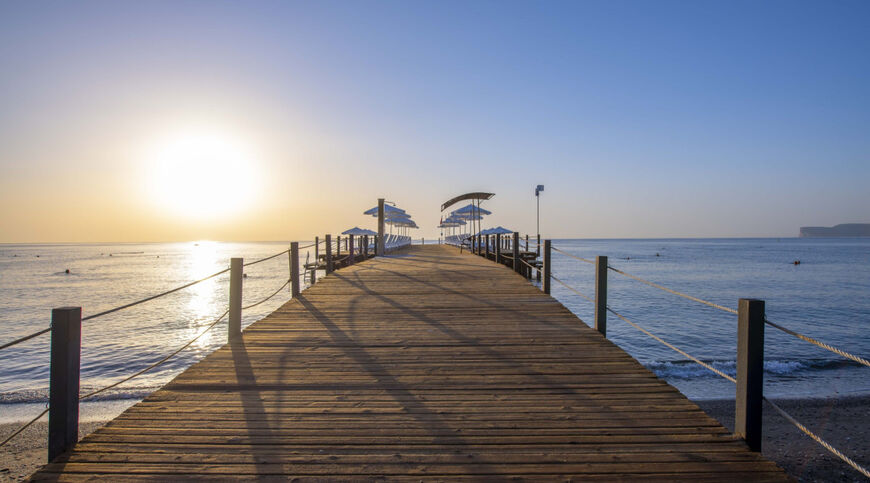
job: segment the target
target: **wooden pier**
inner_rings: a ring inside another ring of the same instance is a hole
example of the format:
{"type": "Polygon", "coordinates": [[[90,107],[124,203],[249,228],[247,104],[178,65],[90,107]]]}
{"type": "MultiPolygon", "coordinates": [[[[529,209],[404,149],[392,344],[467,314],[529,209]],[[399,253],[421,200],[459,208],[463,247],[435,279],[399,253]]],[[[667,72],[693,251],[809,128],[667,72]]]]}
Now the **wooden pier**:
{"type": "Polygon", "coordinates": [[[637,480],[787,480],[786,475],[692,403],[562,306],[509,268],[445,245],[413,246],[392,256],[371,259],[334,272],[243,332],[241,340],[215,351],[32,476],[35,480],[238,479],[430,479],[637,480]]]}

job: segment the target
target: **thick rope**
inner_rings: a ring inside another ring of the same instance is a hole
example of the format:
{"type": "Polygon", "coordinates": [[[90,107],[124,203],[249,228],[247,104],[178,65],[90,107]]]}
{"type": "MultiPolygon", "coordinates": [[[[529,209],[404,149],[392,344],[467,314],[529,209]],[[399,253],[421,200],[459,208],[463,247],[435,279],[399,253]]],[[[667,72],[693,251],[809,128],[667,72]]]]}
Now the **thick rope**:
{"type": "Polygon", "coordinates": [[[227,272],[231,270],[228,268],[203,278],[164,292],[121,306],[111,309],[86,317],[82,318],[82,321],[86,321],[125,309],[137,305],[141,304],[172,293],[176,292],[207,280],[227,272]]]}
{"type": "Polygon", "coordinates": [[[52,329],[50,327],[31,334],[12,341],[7,343],[0,346],[0,350],[13,346],[31,339],[46,333],[52,329]]]}
{"type": "Polygon", "coordinates": [[[571,291],[589,301],[590,302],[595,303],[594,299],[584,294],[583,294],[551,274],[550,277],[571,291]]]}
{"type": "Polygon", "coordinates": [[[870,361],[861,357],[849,353],[812,338],[801,334],[777,324],[770,321],[765,318],[765,323],[784,332],[794,336],[800,339],[852,360],[870,368],[870,361]]]}
{"type": "Polygon", "coordinates": [[[261,304],[269,300],[275,296],[290,283],[289,278],[286,282],[273,293],[267,297],[253,304],[246,306],[242,307],[242,310],[246,310],[252,308],[261,304]]]}
{"type": "MultiPolygon", "coordinates": [[[[229,311],[227,310],[201,333],[176,351],[153,364],[117,382],[79,397],[80,401],[91,397],[115,387],[136,377],[164,363],[188,347],[194,342],[211,329],[225,317],[229,311]]],[[[3,441],[0,445],[2,447],[19,434],[37,421],[50,411],[48,407],[39,414],[21,427],[3,441]]]]}
{"type": "Polygon", "coordinates": [[[113,388],[161,365],[191,345],[221,321],[229,312],[229,310],[227,310],[221,315],[197,336],[185,344],[177,350],[145,368],[121,380],[100,389],[91,392],[79,397],[79,400],[83,400],[89,398],[112,388],[113,388]]]}
{"type": "Polygon", "coordinates": [[[609,307],[607,307],[607,310],[640,331],[675,351],[695,362],[699,364],[718,375],[736,384],[736,379],[729,375],[719,370],[671,344],[629,320],[609,307]]]}
{"type": "MultiPolygon", "coordinates": [[[[141,304],[155,299],[184,289],[227,272],[231,269],[225,269],[208,276],[181,286],[131,303],[120,306],[95,314],[81,318],[83,322],[141,304]]],[[[10,342],[0,346],[0,350],[16,345],[38,336],[46,333],[50,331],[50,327],[37,332],[10,342]]]]}
{"type": "Polygon", "coordinates": [[[870,471],[860,465],[825,441],[820,437],[811,431],[795,419],[788,413],[766,397],[762,398],[787,420],[812,439],[853,468],[864,475],[866,477],[870,478],[870,471]]]}
{"type": "Polygon", "coordinates": [[[676,291],[655,283],[633,275],[608,265],[608,269],[648,285],[687,299],[733,314],[737,314],[737,310],[726,307],[686,294],[676,291]]]}
{"type": "Polygon", "coordinates": [[[571,258],[573,258],[583,262],[591,264],[597,263],[593,260],[591,260],[579,257],[566,252],[555,247],[551,246],[551,249],[571,258]]]}
{"type": "Polygon", "coordinates": [[[31,420],[23,425],[17,430],[3,441],[0,445],[2,447],[27,428],[33,424],[41,418],[48,413],[49,409],[47,408],[41,412],[41,413],[31,420]]]}
{"type": "Polygon", "coordinates": [[[277,257],[288,253],[289,249],[264,258],[249,262],[243,264],[244,268],[245,267],[263,262],[270,260],[277,257]]]}

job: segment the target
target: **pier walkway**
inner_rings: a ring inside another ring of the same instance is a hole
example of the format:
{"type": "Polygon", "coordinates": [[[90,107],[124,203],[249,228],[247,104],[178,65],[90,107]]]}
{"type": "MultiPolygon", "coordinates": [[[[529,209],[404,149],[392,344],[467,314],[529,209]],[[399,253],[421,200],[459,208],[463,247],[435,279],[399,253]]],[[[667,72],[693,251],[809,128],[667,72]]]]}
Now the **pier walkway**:
{"type": "Polygon", "coordinates": [[[335,272],[246,329],[241,343],[224,346],[127,411],[34,475],[34,480],[108,479],[289,479],[495,479],[706,480],[786,480],[785,474],[639,363],[509,268],[443,245],[414,246],[393,256],[377,258],[335,272]]]}

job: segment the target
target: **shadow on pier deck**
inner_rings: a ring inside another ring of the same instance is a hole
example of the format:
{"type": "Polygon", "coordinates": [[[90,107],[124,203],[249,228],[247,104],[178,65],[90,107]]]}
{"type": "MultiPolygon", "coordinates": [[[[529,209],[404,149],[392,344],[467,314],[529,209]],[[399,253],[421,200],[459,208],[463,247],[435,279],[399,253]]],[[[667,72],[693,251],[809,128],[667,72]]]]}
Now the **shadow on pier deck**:
{"type": "Polygon", "coordinates": [[[396,256],[375,259],[335,272],[245,331],[241,343],[225,346],[195,365],[34,475],[34,479],[285,479],[289,477],[320,479],[525,479],[676,480],[785,480],[787,476],[693,404],[563,307],[508,268],[446,246],[415,246],[396,256]]]}

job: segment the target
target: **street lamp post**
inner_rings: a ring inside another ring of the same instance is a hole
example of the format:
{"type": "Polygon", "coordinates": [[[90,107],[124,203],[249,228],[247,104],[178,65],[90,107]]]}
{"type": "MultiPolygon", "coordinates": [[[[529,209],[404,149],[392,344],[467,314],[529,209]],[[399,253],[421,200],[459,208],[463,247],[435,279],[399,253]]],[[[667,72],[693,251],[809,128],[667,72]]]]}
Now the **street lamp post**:
{"type": "Polygon", "coordinates": [[[537,224],[537,255],[540,256],[540,245],[541,241],[540,230],[540,225],[539,221],[540,217],[540,198],[539,193],[544,191],[544,185],[537,185],[535,191],[536,200],[537,206],[537,218],[536,216],[537,224]]]}

